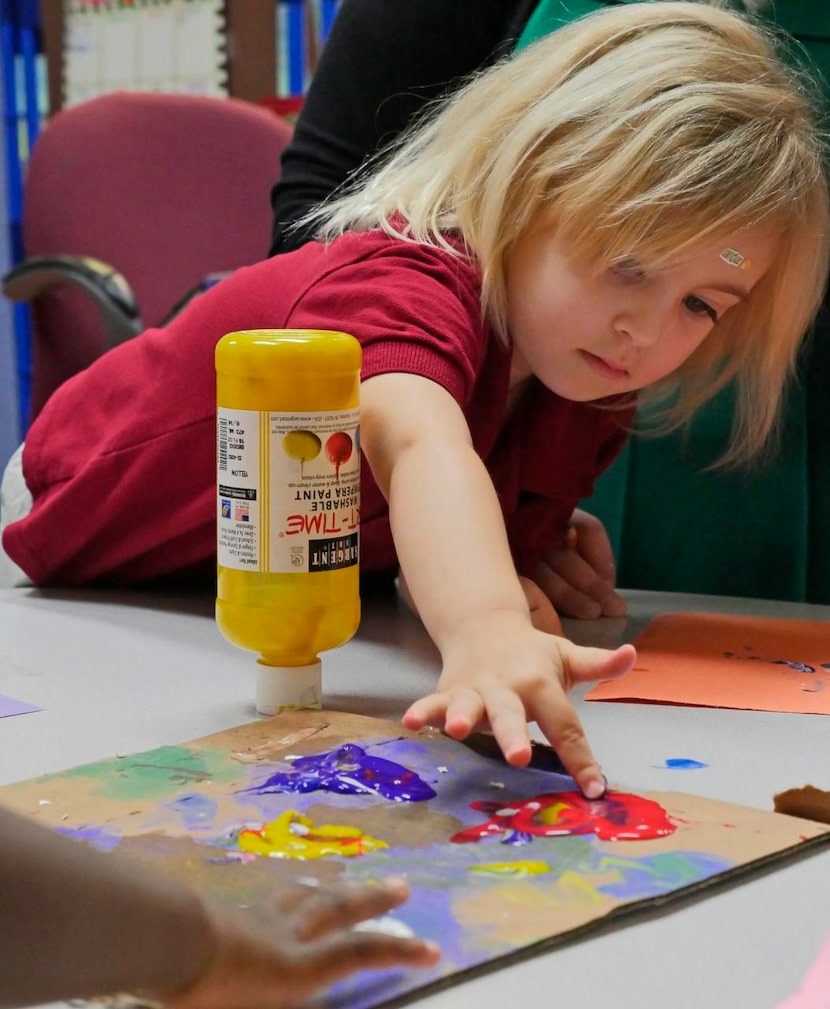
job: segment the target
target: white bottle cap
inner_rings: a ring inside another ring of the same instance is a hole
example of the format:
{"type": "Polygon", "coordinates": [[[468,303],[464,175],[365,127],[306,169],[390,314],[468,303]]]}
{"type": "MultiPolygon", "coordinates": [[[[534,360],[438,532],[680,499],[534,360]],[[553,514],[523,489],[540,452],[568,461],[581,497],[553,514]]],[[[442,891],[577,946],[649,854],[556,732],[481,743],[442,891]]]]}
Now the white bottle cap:
{"type": "Polygon", "coordinates": [[[279,666],[269,665],[258,659],[256,690],[256,708],[258,712],[268,715],[274,715],[286,710],[301,709],[318,709],[322,708],[321,697],[322,662],[319,658],[311,664],[299,666],[279,666]]]}

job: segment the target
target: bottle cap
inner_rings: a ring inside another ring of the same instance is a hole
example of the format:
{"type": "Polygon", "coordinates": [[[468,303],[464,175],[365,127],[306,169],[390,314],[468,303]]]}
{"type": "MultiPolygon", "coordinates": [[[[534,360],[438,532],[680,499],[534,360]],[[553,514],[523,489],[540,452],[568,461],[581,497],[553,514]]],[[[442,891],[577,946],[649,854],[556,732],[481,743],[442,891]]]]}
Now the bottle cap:
{"type": "Polygon", "coordinates": [[[321,697],[322,662],[318,659],[309,665],[295,666],[277,666],[266,664],[260,659],[257,666],[256,699],[256,708],[258,712],[268,715],[274,715],[286,710],[301,709],[318,709],[322,708],[321,697]]]}

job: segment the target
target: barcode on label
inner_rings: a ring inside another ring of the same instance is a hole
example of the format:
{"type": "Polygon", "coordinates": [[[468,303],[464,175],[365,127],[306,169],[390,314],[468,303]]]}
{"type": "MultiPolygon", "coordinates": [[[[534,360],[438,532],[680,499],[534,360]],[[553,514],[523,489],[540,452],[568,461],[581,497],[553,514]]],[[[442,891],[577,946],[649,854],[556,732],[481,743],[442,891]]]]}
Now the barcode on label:
{"type": "Polygon", "coordinates": [[[221,472],[227,472],[228,468],[228,420],[224,417],[218,417],[218,470],[221,472]]]}

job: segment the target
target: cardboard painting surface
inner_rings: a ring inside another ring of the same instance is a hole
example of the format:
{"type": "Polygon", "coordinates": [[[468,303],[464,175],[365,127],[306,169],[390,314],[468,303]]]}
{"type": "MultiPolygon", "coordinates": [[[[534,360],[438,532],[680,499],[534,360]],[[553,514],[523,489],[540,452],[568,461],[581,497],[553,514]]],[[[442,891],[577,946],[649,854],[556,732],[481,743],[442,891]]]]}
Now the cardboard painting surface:
{"type": "Polygon", "coordinates": [[[322,996],[321,1005],[354,1009],[402,1002],[590,930],[607,919],[733,878],[742,871],[830,841],[830,826],[668,791],[629,797],[633,804],[656,811],[671,831],[650,840],[604,840],[594,832],[597,823],[612,834],[638,829],[640,818],[620,815],[621,791],[577,809],[567,801],[572,779],[550,771],[512,768],[429,729],[412,734],[395,723],[334,712],[290,712],[191,742],[91,764],[9,786],[0,791],[0,802],[101,850],[119,850],[217,895],[249,907],[268,900],[275,889],[299,879],[372,881],[392,873],[409,878],[411,899],[393,912],[394,925],[441,944],[442,960],[429,970],[367,972],[337,984],[322,996]],[[263,825],[307,852],[327,836],[339,853],[317,858],[264,857],[243,848],[263,836],[263,825]],[[302,768],[309,758],[326,767],[326,787],[318,788],[302,768]],[[311,791],[274,791],[271,786],[302,781],[311,791]],[[395,799],[401,782],[419,801],[395,799]],[[280,831],[288,821],[301,826],[296,833],[280,831]],[[405,770],[389,778],[389,762],[405,770]],[[542,829],[562,831],[555,836],[539,836],[542,829]]]}
{"type": "Polygon", "coordinates": [[[602,682],[585,695],[585,700],[651,701],[686,705],[819,714],[830,714],[830,624],[810,621],[784,620],[698,613],[667,613],[654,618],[634,643],[639,655],[634,668],[619,680],[602,682]]]}

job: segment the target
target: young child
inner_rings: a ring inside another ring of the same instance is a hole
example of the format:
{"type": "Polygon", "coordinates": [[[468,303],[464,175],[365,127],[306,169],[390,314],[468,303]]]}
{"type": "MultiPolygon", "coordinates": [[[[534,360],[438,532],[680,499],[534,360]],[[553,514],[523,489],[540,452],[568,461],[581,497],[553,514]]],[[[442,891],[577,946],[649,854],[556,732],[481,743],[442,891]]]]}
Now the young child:
{"type": "Polygon", "coordinates": [[[749,459],[767,443],[800,341],[818,305],[828,266],[828,198],[819,136],[806,93],[775,56],[769,37],[737,15],[695,3],[654,3],[613,6],[572,24],[476,78],[348,194],[314,214],[323,240],[240,271],[197,300],[164,330],[152,330],[109,353],[58,390],[28,434],[21,471],[33,499],[30,513],[7,527],[2,541],[9,556],[37,583],[133,582],[212,568],[215,548],[214,345],[229,330],[288,327],[348,330],[359,338],[365,351],[361,403],[363,571],[400,570],[417,611],[442,655],[437,691],[415,703],[403,717],[407,727],[436,723],[457,739],[489,725],[509,762],[522,766],[531,757],[526,721],[535,720],[587,797],[603,794],[604,779],[565,692],[576,683],[623,674],[635,660],[630,644],[612,651],[579,647],[560,636],[552,599],[563,595],[553,569],[575,507],[623,443],[637,393],[666,398],[666,425],[679,424],[733,377],[738,384],[737,413],[729,459],[749,459]]]}
{"type": "Polygon", "coordinates": [[[424,967],[436,962],[439,952],[433,943],[352,929],[360,921],[382,915],[405,900],[409,889],[403,880],[388,879],[378,884],[291,888],[275,896],[273,912],[254,913],[217,900],[207,900],[182,883],[116,853],[102,854],[0,807],[0,1007],[11,1007],[64,999],[138,992],[173,1009],[273,1009],[304,1005],[313,992],[359,970],[390,967],[424,967]]]}

